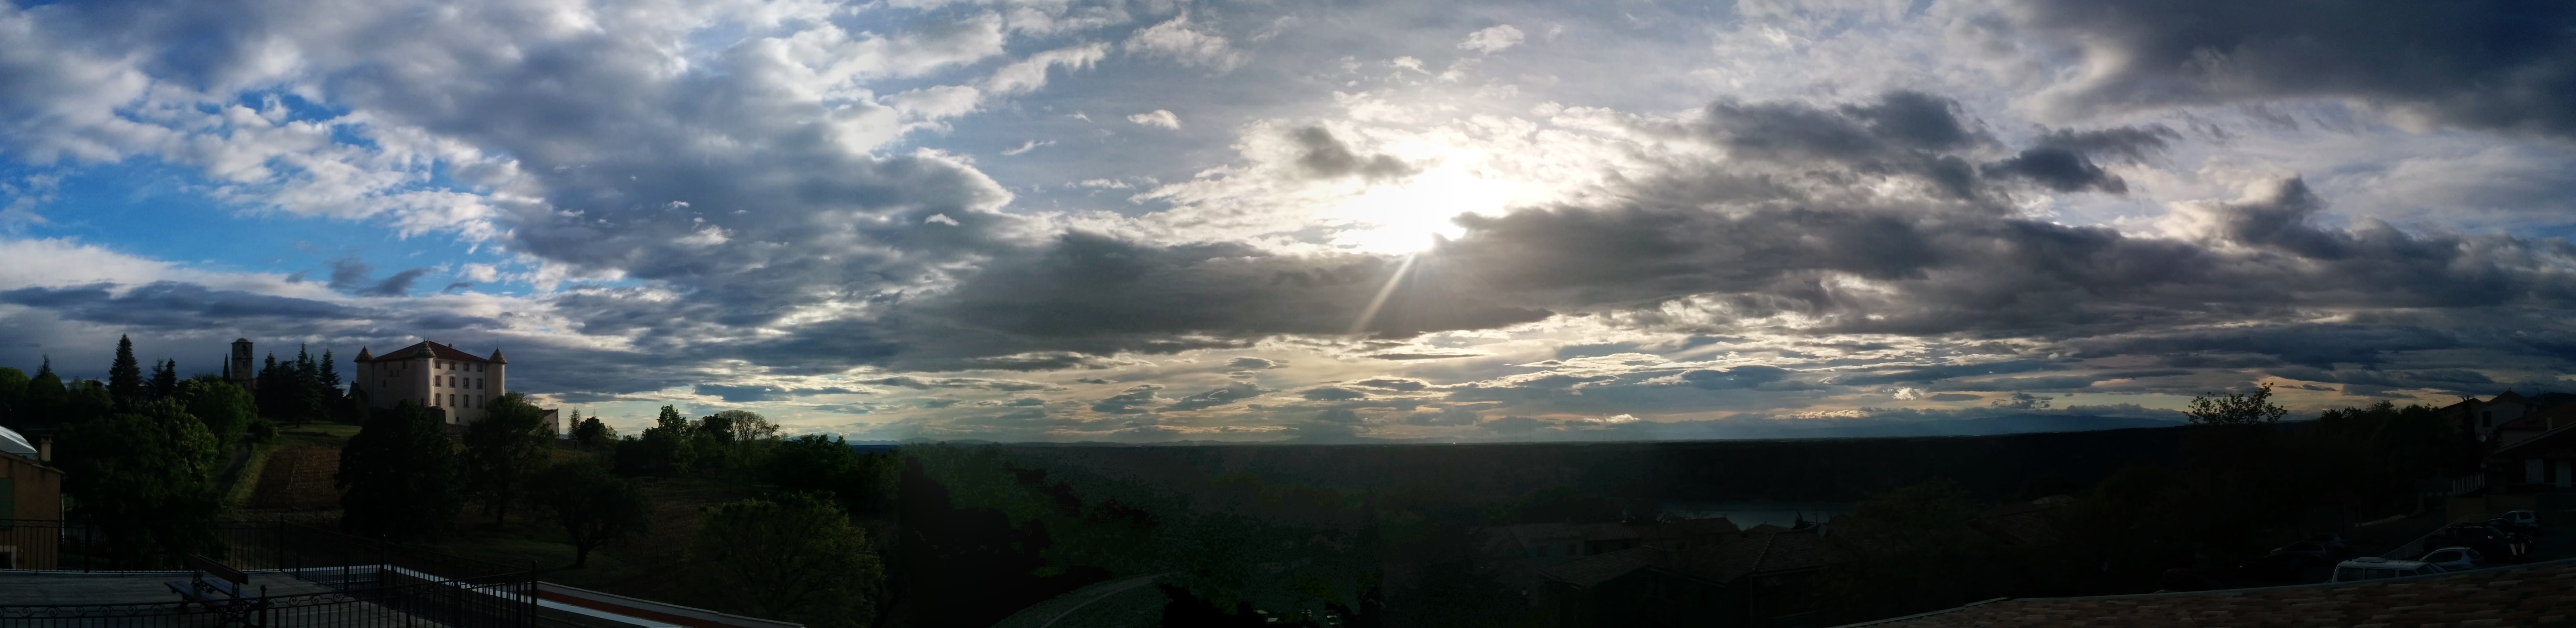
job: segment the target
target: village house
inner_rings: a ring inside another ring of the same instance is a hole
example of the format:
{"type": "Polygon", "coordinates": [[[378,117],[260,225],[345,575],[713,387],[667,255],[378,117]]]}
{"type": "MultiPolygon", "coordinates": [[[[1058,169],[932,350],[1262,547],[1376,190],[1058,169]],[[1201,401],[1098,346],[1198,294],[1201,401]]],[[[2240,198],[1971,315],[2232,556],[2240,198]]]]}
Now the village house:
{"type": "Polygon", "coordinates": [[[41,440],[33,443],[15,431],[0,426],[0,569],[53,569],[54,544],[60,542],[54,528],[19,528],[12,523],[22,520],[51,522],[62,519],[62,471],[50,466],[51,441],[41,440]]]}

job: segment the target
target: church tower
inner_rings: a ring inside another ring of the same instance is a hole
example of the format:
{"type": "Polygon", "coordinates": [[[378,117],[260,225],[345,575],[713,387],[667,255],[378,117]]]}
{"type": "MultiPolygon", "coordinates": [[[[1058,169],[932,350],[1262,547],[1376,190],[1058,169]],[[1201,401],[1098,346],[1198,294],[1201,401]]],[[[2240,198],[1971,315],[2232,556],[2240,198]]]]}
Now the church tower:
{"type": "Polygon", "coordinates": [[[253,343],[245,338],[239,338],[231,344],[232,349],[229,362],[229,372],[232,381],[246,389],[255,389],[257,375],[253,359],[253,343]]]}

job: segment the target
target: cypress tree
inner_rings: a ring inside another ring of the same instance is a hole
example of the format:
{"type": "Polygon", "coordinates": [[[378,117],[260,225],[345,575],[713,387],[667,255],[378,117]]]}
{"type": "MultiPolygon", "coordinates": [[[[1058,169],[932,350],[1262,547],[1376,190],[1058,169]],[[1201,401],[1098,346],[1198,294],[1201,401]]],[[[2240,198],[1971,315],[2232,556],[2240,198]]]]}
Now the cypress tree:
{"type": "Polygon", "coordinates": [[[131,407],[140,401],[144,390],[143,374],[135,357],[131,338],[121,334],[109,376],[108,391],[120,407],[131,407]]]}
{"type": "Polygon", "coordinates": [[[166,360],[157,364],[152,378],[149,385],[149,394],[155,398],[170,398],[176,394],[178,385],[178,378],[176,374],[175,360],[166,360]]]}

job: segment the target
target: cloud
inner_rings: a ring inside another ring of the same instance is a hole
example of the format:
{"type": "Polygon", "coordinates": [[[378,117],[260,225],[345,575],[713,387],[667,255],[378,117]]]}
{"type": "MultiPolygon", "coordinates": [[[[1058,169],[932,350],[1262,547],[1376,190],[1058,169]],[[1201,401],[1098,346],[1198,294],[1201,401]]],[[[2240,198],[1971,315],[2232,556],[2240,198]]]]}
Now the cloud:
{"type": "Polygon", "coordinates": [[[1046,384],[1021,380],[958,377],[930,378],[911,376],[894,376],[881,378],[861,380],[862,383],[909,388],[920,390],[939,388],[956,388],[1002,390],[1007,391],[1058,390],[1062,388],[1046,384]]]}
{"type": "Polygon", "coordinates": [[[380,280],[371,279],[373,267],[355,258],[341,258],[330,261],[331,271],[328,285],[334,289],[360,296],[395,297],[408,295],[417,280],[430,271],[425,268],[416,268],[404,270],[380,280]]]}
{"type": "Polygon", "coordinates": [[[796,397],[819,395],[867,394],[867,391],[836,387],[801,389],[771,385],[735,385],[699,384],[694,386],[693,391],[697,395],[718,397],[733,403],[786,400],[796,397]]]}
{"type": "Polygon", "coordinates": [[[1249,399],[1272,391],[1247,382],[1236,382],[1220,388],[1185,397],[1165,408],[1172,411],[1189,411],[1230,404],[1240,400],[1249,399]]]}
{"type": "Polygon", "coordinates": [[[1130,121],[1140,125],[1158,127],[1177,130],[1181,125],[1177,115],[1167,110],[1158,109],[1147,113],[1134,114],[1126,117],[1130,121]]]}
{"type": "Polygon", "coordinates": [[[1093,411],[1108,414],[1141,414],[1149,411],[1148,407],[1156,404],[1161,401],[1156,392],[1164,387],[1154,384],[1140,384],[1129,388],[1118,394],[1094,402],[1089,406],[1093,411]]]}
{"type": "Polygon", "coordinates": [[[1025,154],[1040,147],[1056,144],[1051,140],[1029,140],[1018,147],[1001,151],[1001,154],[1008,156],[1015,156],[1025,154]]]}
{"type": "Polygon", "coordinates": [[[1522,31],[1508,24],[1503,24],[1476,31],[1468,36],[1456,46],[1460,49],[1474,51],[1484,54],[1491,54],[1511,48],[1521,43],[1525,37],[1522,31]]]}
{"type": "Polygon", "coordinates": [[[1248,357],[1235,357],[1226,364],[1226,368],[1237,370],[1263,370],[1279,368],[1287,365],[1283,362],[1264,358],[1248,357]]]}
{"type": "Polygon", "coordinates": [[[1399,178],[1416,173],[1416,169],[1391,156],[1380,154],[1363,157],[1355,153],[1328,130],[1319,126],[1307,126],[1290,130],[1293,140],[1303,151],[1294,161],[1304,172],[1314,177],[1327,178],[1356,175],[1366,179],[1399,178]]]}
{"type": "Polygon", "coordinates": [[[2576,46],[2565,34],[2576,25],[2576,7],[2547,3],[2510,9],[2479,3],[2380,5],[2323,12],[2296,4],[2248,4],[2211,0],[2172,2],[2060,0],[2016,0],[2006,11],[2015,27],[2079,51],[2081,72],[2071,73],[2035,98],[2042,111],[2063,118],[2172,106],[2301,98],[2343,98],[2466,128],[2576,137],[2576,46]]]}
{"type": "Polygon", "coordinates": [[[1221,72],[1233,70],[1248,60],[1248,55],[1234,49],[1226,37],[1201,28],[1185,13],[1172,19],[1133,33],[1122,45],[1124,51],[1141,56],[1169,59],[1187,66],[1210,68],[1221,72]]]}
{"type": "Polygon", "coordinates": [[[1368,393],[1336,386],[1325,386],[1309,389],[1298,394],[1302,397],[1309,400],[1324,401],[1341,401],[1368,398],[1368,393]]]}

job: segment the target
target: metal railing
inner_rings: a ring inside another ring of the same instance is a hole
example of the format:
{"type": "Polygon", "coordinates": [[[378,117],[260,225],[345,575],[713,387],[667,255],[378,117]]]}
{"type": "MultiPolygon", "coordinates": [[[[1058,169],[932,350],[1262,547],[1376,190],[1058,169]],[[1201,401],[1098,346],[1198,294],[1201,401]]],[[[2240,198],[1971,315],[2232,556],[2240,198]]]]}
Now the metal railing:
{"type": "Polygon", "coordinates": [[[0,550],[11,569],[61,572],[170,571],[185,580],[179,557],[196,552],[253,575],[252,598],[211,602],[169,602],[0,606],[0,628],[98,626],[410,626],[428,624],[478,628],[535,625],[536,585],[534,570],[474,560],[287,522],[251,522],[110,524],[17,520],[0,527],[0,550]],[[261,580],[294,586],[274,594],[263,591],[261,580]]]}

